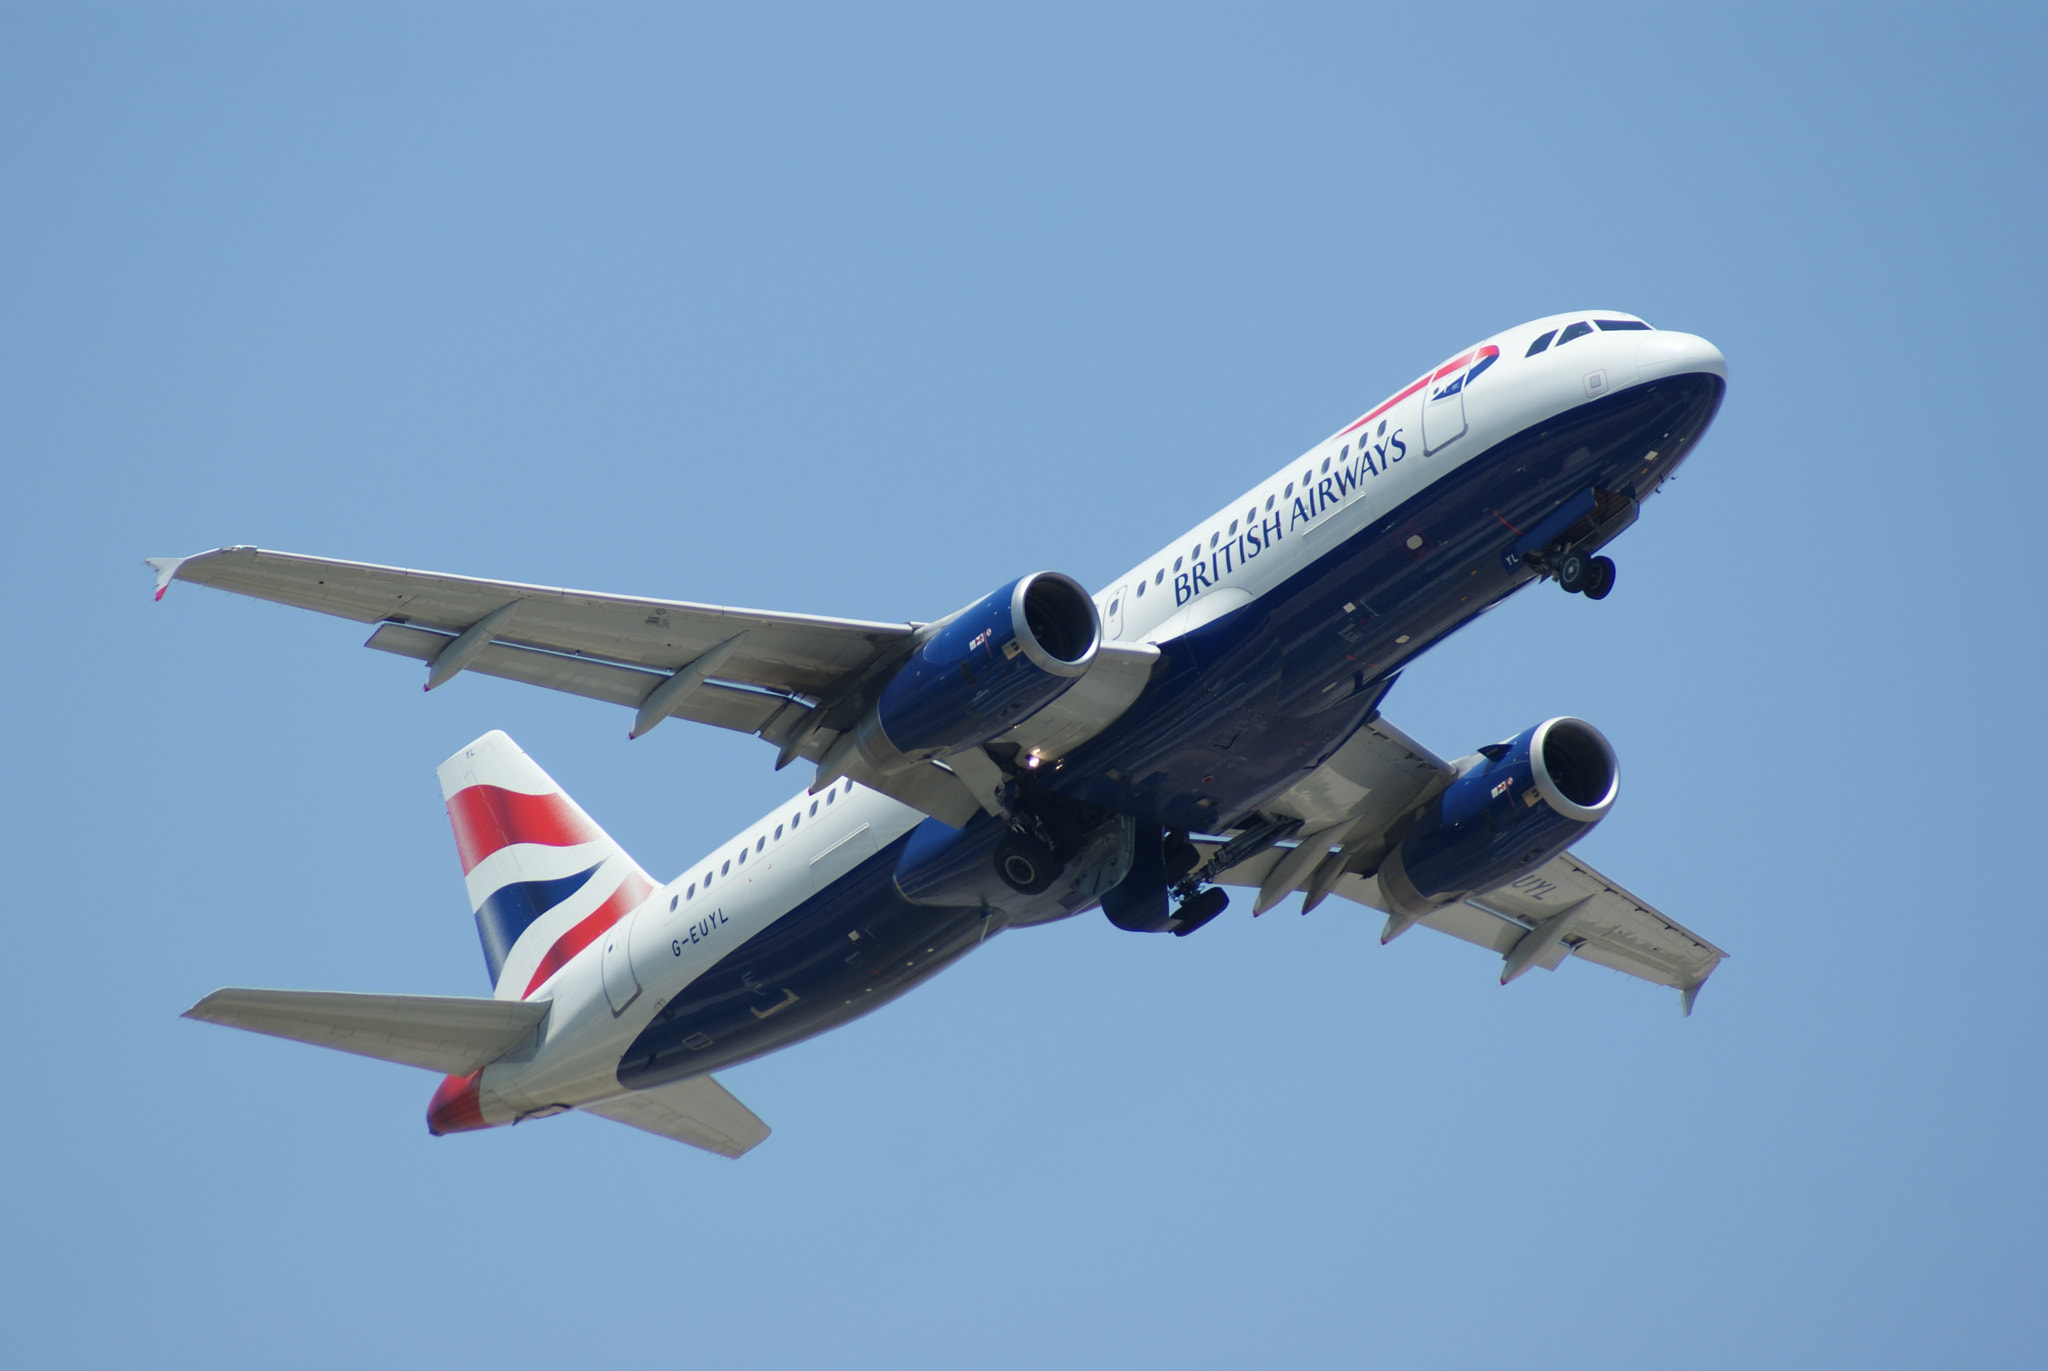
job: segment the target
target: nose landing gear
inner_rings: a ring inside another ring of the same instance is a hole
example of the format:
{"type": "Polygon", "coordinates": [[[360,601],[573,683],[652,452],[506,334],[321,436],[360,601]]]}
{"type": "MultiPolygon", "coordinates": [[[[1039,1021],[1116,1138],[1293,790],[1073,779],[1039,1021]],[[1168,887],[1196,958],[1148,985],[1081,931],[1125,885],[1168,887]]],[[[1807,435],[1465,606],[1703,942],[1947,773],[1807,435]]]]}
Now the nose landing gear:
{"type": "Polygon", "coordinates": [[[1565,555],[1558,564],[1556,576],[1559,585],[1568,593],[1579,593],[1595,601],[1603,599],[1611,592],[1616,578],[1616,568],[1612,560],[1604,556],[1589,556],[1575,551],[1565,555]]]}

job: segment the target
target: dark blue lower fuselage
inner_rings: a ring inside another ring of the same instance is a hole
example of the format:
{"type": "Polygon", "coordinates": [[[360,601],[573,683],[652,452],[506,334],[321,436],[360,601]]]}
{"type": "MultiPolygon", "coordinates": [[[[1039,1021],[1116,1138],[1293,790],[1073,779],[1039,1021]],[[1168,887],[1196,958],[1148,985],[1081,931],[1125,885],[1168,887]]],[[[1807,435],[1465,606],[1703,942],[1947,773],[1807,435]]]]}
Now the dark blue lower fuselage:
{"type": "MultiPolygon", "coordinates": [[[[1624,390],[1516,434],[1451,470],[1254,601],[1166,644],[1146,691],[1114,725],[1032,780],[1053,794],[1172,828],[1219,831],[1274,798],[1333,753],[1373,712],[1388,680],[1408,661],[1536,577],[1528,565],[1504,554],[1567,502],[1599,490],[1604,508],[1624,507],[1654,490],[1686,456],[1720,404],[1725,384],[1718,376],[1694,373],[1624,390]]],[[[844,1022],[898,995],[980,942],[993,926],[988,904],[930,905],[905,899],[893,878],[908,837],[894,843],[733,951],[664,1006],[619,1063],[620,1084],[642,1089],[746,1060],[844,1022]]],[[[990,899],[1013,898],[989,869],[990,899]]]]}

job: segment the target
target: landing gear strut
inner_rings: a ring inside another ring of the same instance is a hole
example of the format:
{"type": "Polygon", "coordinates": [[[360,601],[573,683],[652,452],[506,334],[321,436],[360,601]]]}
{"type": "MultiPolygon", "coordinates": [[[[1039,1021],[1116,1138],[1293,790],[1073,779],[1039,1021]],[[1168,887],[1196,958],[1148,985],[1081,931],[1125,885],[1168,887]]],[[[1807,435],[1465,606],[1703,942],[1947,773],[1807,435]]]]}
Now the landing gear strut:
{"type": "Polygon", "coordinates": [[[1558,564],[1556,575],[1559,585],[1568,593],[1580,593],[1593,600],[1602,600],[1610,593],[1616,578],[1616,568],[1612,560],[1604,556],[1590,556],[1576,552],[1565,554],[1558,564]]]}

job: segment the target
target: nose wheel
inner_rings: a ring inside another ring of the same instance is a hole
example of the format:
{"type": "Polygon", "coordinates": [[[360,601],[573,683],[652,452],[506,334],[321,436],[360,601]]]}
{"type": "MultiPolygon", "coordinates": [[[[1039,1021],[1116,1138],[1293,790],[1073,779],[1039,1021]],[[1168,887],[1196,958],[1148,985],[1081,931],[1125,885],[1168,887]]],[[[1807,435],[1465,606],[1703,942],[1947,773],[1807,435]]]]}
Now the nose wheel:
{"type": "Polygon", "coordinates": [[[1603,600],[1612,590],[1616,577],[1616,568],[1612,560],[1604,556],[1591,556],[1575,552],[1566,555],[1558,564],[1556,578],[1560,586],[1568,593],[1582,594],[1593,600],[1603,600]]]}

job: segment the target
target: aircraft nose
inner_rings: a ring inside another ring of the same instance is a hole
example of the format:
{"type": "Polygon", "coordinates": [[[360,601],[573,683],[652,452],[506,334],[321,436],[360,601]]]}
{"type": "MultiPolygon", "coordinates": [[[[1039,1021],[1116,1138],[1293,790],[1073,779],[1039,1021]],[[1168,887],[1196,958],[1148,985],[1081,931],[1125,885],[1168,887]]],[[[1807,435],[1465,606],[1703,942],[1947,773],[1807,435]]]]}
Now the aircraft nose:
{"type": "Polygon", "coordinates": [[[1696,335],[1677,332],[1652,331],[1638,335],[1637,358],[1640,383],[1685,374],[1709,373],[1726,380],[1727,372],[1724,356],[1713,344],[1696,335]]]}

